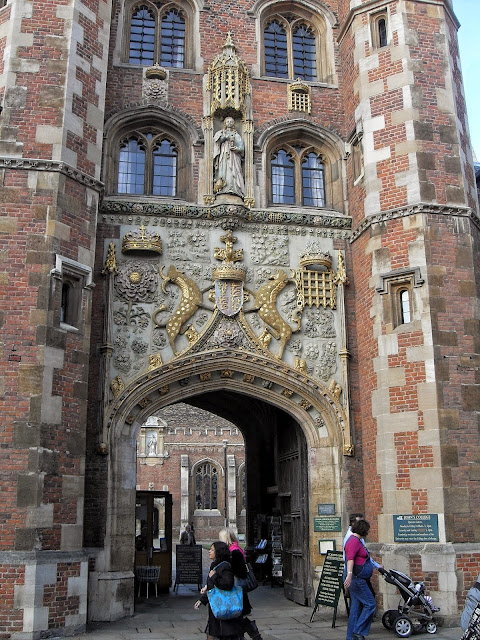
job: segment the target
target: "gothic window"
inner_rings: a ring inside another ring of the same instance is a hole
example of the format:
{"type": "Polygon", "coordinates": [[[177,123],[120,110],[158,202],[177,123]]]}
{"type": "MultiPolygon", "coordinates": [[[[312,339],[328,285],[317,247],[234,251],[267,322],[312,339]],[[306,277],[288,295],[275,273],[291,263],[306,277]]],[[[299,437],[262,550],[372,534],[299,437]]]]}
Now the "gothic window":
{"type": "Polygon", "coordinates": [[[400,324],[406,324],[410,323],[411,316],[410,301],[410,293],[408,288],[400,288],[397,294],[399,298],[398,302],[399,312],[399,316],[400,324]]]}
{"type": "Polygon", "coordinates": [[[273,20],[267,27],[264,34],[265,58],[265,75],[284,78],[288,78],[288,64],[287,41],[286,31],[283,27],[277,20],[273,20]]]}
{"type": "Polygon", "coordinates": [[[292,147],[285,145],[273,153],[270,160],[271,174],[271,203],[276,204],[302,204],[309,207],[322,207],[326,206],[325,187],[325,164],[322,155],[318,152],[310,148],[306,149],[299,146],[292,147]]]}
{"type": "Polygon", "coordinates": [[[316,81],[316,41],[314,29],[304,23],[294,29],[292,38],[293,50],[294,77],[309,81],[316,81]]]}
{"type": "Polygon", "coordinates": [[[388,42],[387,29],[388,22],[387,21],[388,16],[386,11],[382,11],[371,15],[371,23],[372,41],[373,47],[377,48],[381,48],[387,46],[388,42]]]}
{"type": "Polygon", "coordinates": [[[155,39],[155,30],[156,26],[154,12],[149,10],[147,6],[142,5],[136,8],[131,18],[130,41],[129,62],[135,64],[153,65],[154,61],[155,39]]]}
{"type": "Polygon", "coordinates": [[[295,204],[295,168],[292,156],[283,149],[281,149],[275,154],[273,154],[271,163],[272,179],[272,202],[275,204],[295,204]]]}
{"type": "Polygon", "coordinates": [[[317,71],[317,48],[318,34],[316,29],[311,25],[303,21],[290,21],[282,16],[277,16],[268,21],[264,29],[264,72],[266,76],[281,78],[298,78],[309,81],[316,81],[318,76],[317,71]]]}
{"type": "Polygon", "coordinates": [[[127,59],[129,63],[150,66],[157,64],[172,68],[183,68],[192,66],[193,54],[192,50],[193,42],[190,33],[192,18],[192,11],[186,2],[179,0],[179,4],[145,2],[141,4],[135,4],[130,8],[128,30],[128,46],[127,59]]]}
{"type": "Polygon", "coordinates": [[[313,152],[305,156],[302,161],[302,182],[303,204],[307,206],[318,207],[324,207],[325,201],[324,163],[320,156],[313,152]]]}
{"type": "Polygon", "coordinates": [[[218,468],[213,464],[209,462],[205,462],[197,467],[195,474],[195,503],[196,509],[207,510],[218,509],[218,485],[219,475],[218,468]]]}
{"type": "Polygon", "coordinates": [[[150,129],[146,129],[127,135],[120,140],[118,155],[117,190],[118,194],[140,194],[164,196],[177,196],[177,170],[178,152],[177,145],[166,135],[150,129]]]}
{"type": "Polygon", "coordinates": [[[161,47],[160,64],[167,67],[174,67],[183,68],[185,56],[185,20],[178,9],[172,9],[163,16],[161,26],[161,47]]]}

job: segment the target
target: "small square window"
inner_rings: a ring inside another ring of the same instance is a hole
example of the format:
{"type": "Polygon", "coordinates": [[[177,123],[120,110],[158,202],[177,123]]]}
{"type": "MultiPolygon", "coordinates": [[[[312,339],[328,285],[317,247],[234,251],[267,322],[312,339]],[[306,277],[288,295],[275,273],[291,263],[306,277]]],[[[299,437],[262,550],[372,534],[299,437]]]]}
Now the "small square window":
{"type": "Polygon", "coordinates": [[[59,282],[58,305],[57,309],[60,327],[67,330],[74,331],[79,331],[83,324],[83,290],[93,288],[92,275],[92,268],[70,259],[56,255],[56,266],[51,272],[52,276],[59,282]]]}
{"type": "Polygon", "coordinates": [[[415,313],[413,295],[413,289],[422,285],[425,281],[421,277],[419,268],[414,269],[398,270],[381,276],[381,286],[377,287],[377,292],[386,296],[384,300],[384,323],[394,329],[404,325],[408,325],[414,321],[415,317],[415,313]]]}

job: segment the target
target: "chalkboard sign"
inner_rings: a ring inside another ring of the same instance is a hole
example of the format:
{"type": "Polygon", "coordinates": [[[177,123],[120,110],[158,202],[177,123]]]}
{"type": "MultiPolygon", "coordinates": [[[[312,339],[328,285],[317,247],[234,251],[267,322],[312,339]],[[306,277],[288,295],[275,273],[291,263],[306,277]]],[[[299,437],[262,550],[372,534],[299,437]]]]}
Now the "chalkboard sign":
{"type": "Polygon", "coordinates": [[[197,584],[201,589],[203,579],[202,572],[202,549],[201,545],[176,545],[176,576],[174,589],[177,589],[178,584],[197,584]]]}
{"type": "Polygon", "coordinates": [[[343,579],[344,559],[343,552],[339,551],[328,551],[326,555],[315,599],[315,604],[310,621],[311,623],[319,605],[334,607],[334,614],[332,627],[335,627],[336,610],[343,585],[343,579]]]}

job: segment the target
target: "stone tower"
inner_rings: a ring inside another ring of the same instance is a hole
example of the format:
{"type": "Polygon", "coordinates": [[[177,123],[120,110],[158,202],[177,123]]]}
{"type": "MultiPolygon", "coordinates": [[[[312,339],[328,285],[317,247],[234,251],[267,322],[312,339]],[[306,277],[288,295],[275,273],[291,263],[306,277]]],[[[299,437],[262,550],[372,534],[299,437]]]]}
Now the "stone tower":
{"type": "Polygon", "coordinates": [[[2,635],[21,638],[72,633],[90,620],[112,620],[134,611],[135,441],[147,417],[181,400],[215,412],[241,428],[247,448],[247,542],[254,544],[254,516],[275,511],[282,515],[286,597],[309,603],[323,560],[320,541],[333,540],[339,549],[348,512],[363,509],[372,525],[373,548],[385,563],[420,578],[428,575],[428,589],[446,617],[455,616],[480,568],[479,399],[479,215],[456,37],[458,26],[450,0],[244,0],[228,5],[217,0],[177,0],[173,2],[0,0],[0,209],[1,442],[2,526],[2,635]],[[333,530],[327,532],[315,518],[323,505],[334,506],[333,530]],[[404,522],[430,522],[431,530],[401,529],[404,522]]]}

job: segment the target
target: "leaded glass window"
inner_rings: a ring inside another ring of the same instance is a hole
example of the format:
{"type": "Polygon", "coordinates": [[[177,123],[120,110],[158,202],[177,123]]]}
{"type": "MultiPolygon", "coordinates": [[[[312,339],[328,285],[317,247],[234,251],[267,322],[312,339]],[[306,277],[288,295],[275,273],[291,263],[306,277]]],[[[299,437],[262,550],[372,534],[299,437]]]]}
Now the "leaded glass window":
{"type": "Polygon", "coordinates": [[[176,144],[167,137],[149,129],[141,130],[121,141],[118,158],[118,169],[117,192],[121,193],[142,195],[177,196],[177,179],[178,153],[176,144]]]}
{"type": "MultiPolygon", "coordinates": [[[[190,54],[187,45],[188,25],[191,19],[185,6],[172,7],[171,3],[168,8],[162,10],[161,2],[153,4],[144,0],[143,4],[134,6],[129,15],[129,31],[128,50],[125,57],[132,64],[149,66],[158,65],[173,68],[184,68],[192,63],[192,42],[190,42],[190,54]]],[[[186,4],[183,0],[179,0],[178,5],[186,4]]]]}
{"type": "Polygon", "coordinates": [[[293,53],[294,77],[309,81],[314,81],[317,79],[316,66],[316,49],[315,36],[312,29],[303,23],[294,30],[292,39],[293,45],[293,53]]]}
{"type": "Polygon", "coordinates": [[[218,470],[216,466],[209,462],[205,462],[197,467],[195,477],[195,500],[196,508],[208,510],[218,508],[218,470]]]}
{"type": "Polygon", "coordinates": [[[174,145],[165,138],[161,143],[156,146],[153,151],[153,185],[152,192],[154,195],[167,196],[175,196],[176,192],[177,154],[174,145]]]}
{"type": "Polygon", "coordinates": [[[300,144],[294,146],[286,145],[272,153],[270,160],[271,182],[271,204],[302,205],[309,207],[326,207],[326,169],[324,160],[322,155],[310,147],[305,147],[300,144]]]}
{"type": "Polygon", "coordinates": [[[129,62],[133,64],[153,65],[154,61],[155,41],[155,35],[156,27],[154,14],[145,6],[140,6],[135,11],[131,18],[130,39],[129,62]]]}
{"type": "Polygon", "coordinates": [[[275,77],[288,78],[288,72],[287,36],[284,28],[277,20],[273,20],[267,27],[264,34],[265,60],[265,75],[275,77]]]}
{"type": "Polygon", "coordinates": [[[145,187],[145,149],[139,142],[137,138],[131,137],[121,144],[119,155],[118,174],[118,192],[130,194],[143,194],[145,187]]]}
{"type": "Polygon", "coordinates": [[[302,165],[302,178],[303,204],[307,206],[318,207],[323,207],[325,203],[324,165],[322,159],[316,154],[312,152],[307,155],[303,160],[302,165]]]}
{"type": "Polygon", "coordinates": [[[294,20],[290,15],[272,17],[264,28],[264,74],[268,77],[301,79],[307,81],[318,81],[317,56],[318,56],[319,36],[317,29],[305,21],[294,20]]]}
{"type": "Polygon", "coordinates": [[[403,289],[399,291],[400,305],[400,314],[401,324],[406,324],[410,323],[411,319],[410,300],[410,295],[408,289],[403,289]]]}
{"type": "Polygon", "coordinates": [[[385,47],[387,44],[387,35],[386,22],[385,18],[380,18],[377,23],[378,37],[379,48],[380,47],[385,47]]]}
{"type": "Polygon", "coordinates": [[[161,26],[161,45],[160,64],[167,67],[172,67],[183,68],[185,56],[185,20],[178,10],[173,9],[163,16],[161,26]]]}
{"type": "Polygon", "coordinates": [[[272,202],[278,204],[293,204],[295,200],[294,163],[290,155],[285,150],[281,149],[272,157],[271,167],[272,169],[272,202]]]}

